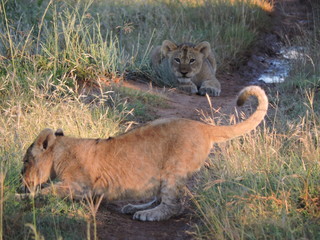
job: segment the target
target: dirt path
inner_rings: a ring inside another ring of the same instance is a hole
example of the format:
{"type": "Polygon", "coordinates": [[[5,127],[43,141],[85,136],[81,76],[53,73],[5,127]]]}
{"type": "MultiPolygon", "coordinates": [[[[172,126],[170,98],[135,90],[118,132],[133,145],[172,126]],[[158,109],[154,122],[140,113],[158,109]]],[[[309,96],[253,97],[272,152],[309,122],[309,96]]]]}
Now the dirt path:
{"type": "MultiPolygon", "coordinates": [[[[302,19],[306,19],[305,6],[300,5],[299,0],[278,0],[279,5],[272,18],[273,27],[272,31],[263,35],[258,44],[250,53],[251,57],[245,66],[241,67],[236,73],[230,74],[217,74],[222,86],[222,93],[220,97],[212,97],[211,101],[214,109],[219,109],[220,112],[228,115],[234,112],[235,100],[238,92],[245,86],[253,83],[265,86],[265,84],[257,82],[256,80],[260,73],[267,67],[263,61],[264,57],[271,55],[275,55],[277,50],[281,44],[280,41],[283,36],[288,36],[295,33],[292,27],[296,24],[303,24],[302,19]],[[282,12],[285,8],[285,14],[282,12]]],[[[117,202],[112,204],[102,203],[98,212],[97,220],[98,222],[98,238],[111,240],[115,239],[138,240],[161,240],[168,239],[173,240],[188,239],[192,239],[192,235],[187,233],[191,228],[191,224],[197,221],[192,209],[187,202],[185,212],[181,216],[166,221],[158,222],[141,222],[132,220],[132,216],[124,215],[120,213],[120,208],[127,202],[117,202]]],[[[124,83],[125,87],[163,94],[168,100],[169,108],[160,108],[154,109],[158,117],[182,117],[192,119],[201,120],[200,110],[210,114],[211,111],[206,97],[195,95],[188,95],[180,92],[174,89],[165,89],[156,87],[142,82],[129,80],[124,83]]]]}
{"type": "MultiPolygon", "coordinates": [[[[180,117],[198,120],[200,119],[201,115],[199,111],[201,110],[207,113],[211,112],[209,103],[206,97],[198,95],[192,94],[187,94],[176,89],[167,89],[163,88],[155,87],[150,84],[143,83],[142,81],[136,81],[128,80],[123,83],[123,86],[130,88],[142,90],[148,92],[159,94],[165,97],[167,100],[168,107],[164,108],[160,108],[154,109],[156,114],[158,118],[180,117]]],[[[211,102],[214,109],[220,108],[224,112],[228,112],[232,111],[235,104],[235,98],[237,94],[244,86],[249,84],[242,80],[240,76],[232,75],[226,75],[224,76],[220,75],[219,78],[223,89],[228,89],[228,91],[222,91],[221,96],[219,97],[211,97],[211,102]]]]}

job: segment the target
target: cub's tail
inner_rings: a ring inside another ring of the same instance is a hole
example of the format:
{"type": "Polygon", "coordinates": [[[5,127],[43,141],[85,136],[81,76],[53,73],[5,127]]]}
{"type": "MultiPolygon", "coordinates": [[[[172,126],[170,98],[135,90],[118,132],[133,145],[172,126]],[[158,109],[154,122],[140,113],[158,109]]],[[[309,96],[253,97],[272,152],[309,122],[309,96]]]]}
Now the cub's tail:
{"type": "Polygon", "coordinates": [[[241,91],[238,97],[237,104],[239,106],[243,105],[246,100],[251,96],[255,96],[258,100],[258,106],[255,112],[246,120],[240,123],[234,125],[228,126],[212,126],[211,133],[211,138],[213,142],[222,142],[242,135],[249,132],[257,127],[264,118],[267,112],[268,106],[268,99],[263,89],[257,86],[248,86],[241,91]]]}

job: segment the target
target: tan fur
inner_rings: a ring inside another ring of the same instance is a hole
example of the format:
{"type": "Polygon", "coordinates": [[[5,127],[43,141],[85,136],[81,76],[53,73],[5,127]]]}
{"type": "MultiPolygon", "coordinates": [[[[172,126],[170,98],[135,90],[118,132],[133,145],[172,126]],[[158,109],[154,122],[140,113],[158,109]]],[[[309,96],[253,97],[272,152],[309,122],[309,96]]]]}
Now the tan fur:
{"type": "Polygon", "coordinates": [[[158,69],[163,61],[168,61],[170,69],[173,73],[179,83],[179,88],[190,93],[199,93],[200,95],[219,96],[221,91],[221,86],[216,77],[216,61],[214,55],[208,42],[202,42],[196,45],[189,43],[185,43],[178,45],[168,40],[164,40],[161,46],[155,47],[151,53],[151,58],[152,66],[156,69],[158,69]]]}
{"type": "Polygon", "coordinates": [[[54,132],[50,129],[44,129],[29,148],[24,158],[24,167],[22,172],[25,185],[29,188],[33,189],[38,185],[57,177],[60,181],[52,186],[44,188],[39,193],[43,194],[54,193],[62,197],[69,196],[76,198],[81,198],[88,194],[97,195],[102,195],[109,200],[114,200],[128,197],[133,198],[156,196],[161,199],[160,204],[154,208],[146,210],[152,203],[141,205],[128,205],[123,208],[123,212],[129,214],[134,213],[134,219],[145,221],[160,221],[179,214],[182,208],[178,198],[180,189],[184,186],[186,178],[200,169],[208,155],[213,143],[225,141],[244,134],[255,128],[263,119],[267,111],[268,101],[264,92],[260,87],[252,86],[242,90],[237,102],[241,104],[251,95],[257,96],[259,104],[257,109],[246,121],[230,126],[214,126],[192,120],[176,118],[170,119],[160,119],[116,137],[107,139],[82,139],[64,136],[62,130],[54,132]]]}

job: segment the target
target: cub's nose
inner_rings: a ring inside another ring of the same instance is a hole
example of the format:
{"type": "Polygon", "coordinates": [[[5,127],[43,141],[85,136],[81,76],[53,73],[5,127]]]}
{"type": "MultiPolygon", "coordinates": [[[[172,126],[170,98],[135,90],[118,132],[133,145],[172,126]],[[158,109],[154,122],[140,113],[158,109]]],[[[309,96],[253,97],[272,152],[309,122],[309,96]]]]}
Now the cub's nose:
{"type": "Polygon", "coordinates": [[[22,183],[18,186],[20,187],[17,187],[16,192],[20,194],[23,193],[30,193],[30,192],[27,186],[22,183]]]}
{"type": "Polygon", "coordinates": [[[20,172],[23,177],[26,172],[26,168],[24,166],[21,170],[21,172],[20,172]]]}
{"type": "Polygon", "coordinates": [[[186,71],[181,71],[182,76],[185,77],[187,77],[185,76],[189,73],[186,71]]]}

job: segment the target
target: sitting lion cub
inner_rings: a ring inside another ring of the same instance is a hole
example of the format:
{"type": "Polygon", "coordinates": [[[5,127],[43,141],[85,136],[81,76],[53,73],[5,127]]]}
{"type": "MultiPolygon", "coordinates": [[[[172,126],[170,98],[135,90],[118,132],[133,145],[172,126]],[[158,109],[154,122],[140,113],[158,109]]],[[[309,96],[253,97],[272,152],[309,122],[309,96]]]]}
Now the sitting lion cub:
{"type": "Polygon", "coordinates": [[[152,65],[156,70],[160,68],[163,61],[168,61],[168,63],[169,67],[173,73],[179,84],[179,88],[184,91],[191,93],[197,93],[204,96],[206,93],[210,96],[219,96],[221,91],[221,86],[216,77],[216,61],[214,55],[208,42],[202,42],[196,45],[189,43],[185,43],[178,45],[168,40],[163,41],[162,46],[158,46],[151,52],[151,59],[152,65]]]}
{"type": "Polygon", "coordinates": [[[82,198],[88,195],[103,196],[109,201],[126,198],[138,198],[154,196],[161,200],[158,206],[148,209],[154,201],[148,204],[136,205],[128,205],[122,208],[122,212],[128,214],[134,214],[132,218],[143,221],[157,221],[164,220],[181,213],[182,206],[178,199],[179,195],[179,190],[183,187],[188,176],[199,170],[210,152],[213,143],[226,141],[249,132],[255,128],[263,120],[268,108],[268,100],[263,90],[255,85],[242,90],[237,101],[238,105],[242,105],[250,95],[257,96],[259,104],[256,111],[245,121],[231,126],[213,126],[202,122],[179,118],[165,119],[160,119],[113,138],[103,139],[84,139],[65,136],[61,130],[54,131],[50,129],[44,129],[35,140],[33,144],[29,147],[23,160],[24,164],[22,171],[24,186],[33,192],[38,186],[57,177],[60,181],[40,190],[39,194],[47,194],[52,193],[62,197],[69,196],[73,198],[82,198]]]}

